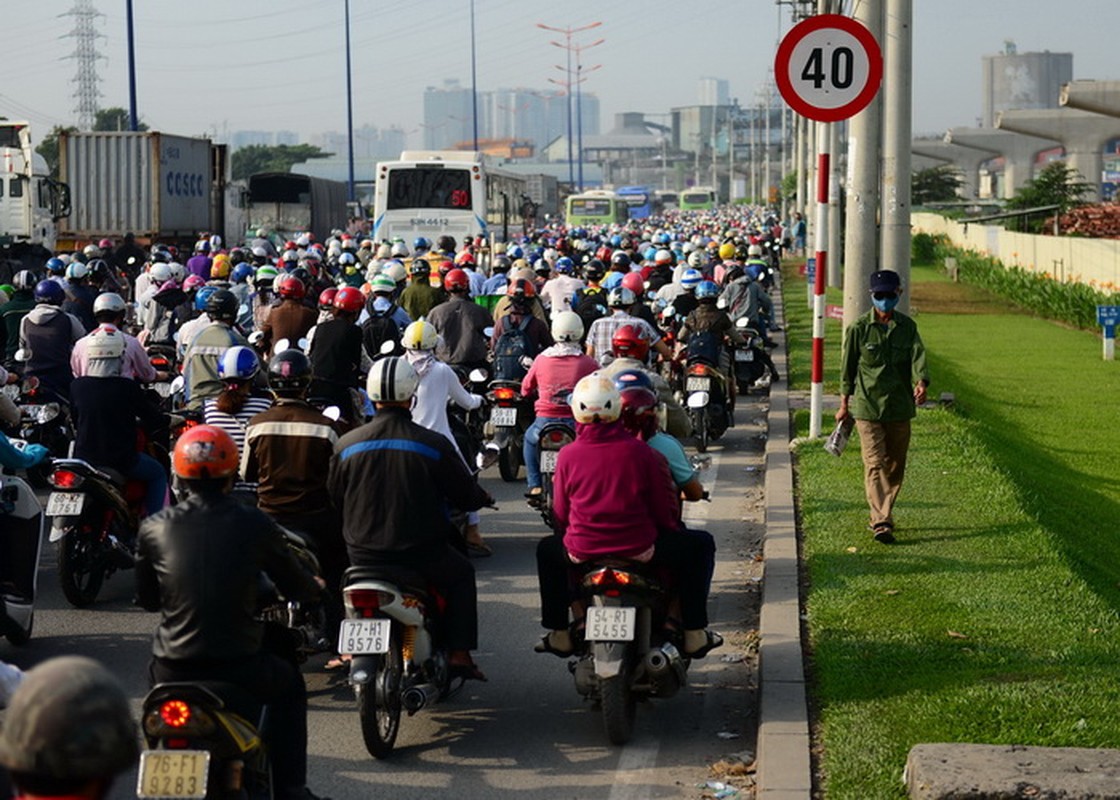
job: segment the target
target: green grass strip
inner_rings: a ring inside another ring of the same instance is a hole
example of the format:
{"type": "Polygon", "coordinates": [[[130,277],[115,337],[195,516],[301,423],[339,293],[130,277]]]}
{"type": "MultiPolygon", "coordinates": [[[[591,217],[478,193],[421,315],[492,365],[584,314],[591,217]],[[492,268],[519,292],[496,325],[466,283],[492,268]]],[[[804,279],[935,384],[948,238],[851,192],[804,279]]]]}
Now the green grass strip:
{"type": "MultiPolygon", "coordinates": [[[[1120,487],[1116,467],[1120,444],[1120,365],[1102,362],[1097,337],[1019,314],[941,314],[924,307],[917,320],[930,354],[934,396],[952,390],[958,399],[955,410],[923,410],[915,421],[908,473],[896,514],[900,543],[888,547],[873,542],[868,531],[857,438],[840,460],[824,452],[818,443],[803,443],[796,455],[797,484],[809,585],[807,602],[813,700],[817,715],[824,792],[828,798],[904,798],[900,776],[909,747],[922,742],[971,742],[1092,747],[1120,747],[1120,487]]],[[[786,280],[785,293],[795,388],[807,388],[808,325],[802,284],[786,280]]],[[[830,335],[826,373],[835,388],[839,326],[830,335]]],[[[931,269],[917,268],[914,282],[943,280],[931,269]]],[[[800,412],[795,421],[801,435],[808,430],[808,413],[800,412]]]]}

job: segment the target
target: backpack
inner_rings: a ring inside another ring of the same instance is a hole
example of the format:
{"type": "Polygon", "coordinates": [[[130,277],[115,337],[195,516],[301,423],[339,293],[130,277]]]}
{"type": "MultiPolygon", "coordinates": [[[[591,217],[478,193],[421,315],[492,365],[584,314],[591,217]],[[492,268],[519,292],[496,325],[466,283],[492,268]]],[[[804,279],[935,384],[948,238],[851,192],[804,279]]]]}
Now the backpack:
{"type": "Polygon", "coordinates": [[[601,287],[590,287],[577,291],[571,310],[581,317],[584,325],[585,336],[594,321],[608,315],[607,300],[607,292],[601,287]]]}
{"type": "Polygon", "coordinates": [[[382,313],[371,310],[368,318],[362,325],[362,335],[363,347],[372,361],[389,355],[396,356],[403,355],[404,351],[401,345],[402,332],[392,316],[398,307],[394,303],[389,309],[382,313]],[[381,347],[385,341],[391,341],[395,344],[393,351],[387,354],[381,352],[381,347]]]}
{"type": "MultiPolygon", "coordinates": [[[[536,355],[531,341],[526,331],[534,316],[526,311],[517,327],[506,327],[496,342],[494,350],[493,371],[494,377],[499,380],[521,380],[527,373],[528,367],[524,362],[536,355]]],[[[507,317],[506,322],[512,321],[507,317]]]]}
{"type": "Polygon", "coordinates": [[[687,344],[687,362],[690,364],[698,361],[713,366],[718,366],[720,362],[720,355],[723,347],[722,336],[710,330],[694,332],[690,337],[687,344]]]}

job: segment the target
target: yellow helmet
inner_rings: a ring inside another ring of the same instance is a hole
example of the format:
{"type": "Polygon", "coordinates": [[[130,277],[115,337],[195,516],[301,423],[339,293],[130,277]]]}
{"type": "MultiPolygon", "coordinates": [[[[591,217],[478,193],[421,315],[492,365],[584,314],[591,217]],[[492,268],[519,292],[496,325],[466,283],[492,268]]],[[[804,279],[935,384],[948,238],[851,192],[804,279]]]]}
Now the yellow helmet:
{"type": "Polygon", "coordinates": [[[226,254],[218,254],[213,259],[210,278],[215,279],[228,279],[231,269],[229,256],[226,254]]]}
{"type": "Polygon", "coordinates": [[[724,242],[719,248],[719,257],[723,260],[728,260],[734,258],[736,254],[736,248],[734,244],[730,242],[724,242]]]}
{"type": "Polygon", "coordinates": [[[436,329],[430,323],[421,319],[410,324],[404,331],[401,342],[402,346],[408,350],[434,350],[438,342],[438,335],[436,329]]]}

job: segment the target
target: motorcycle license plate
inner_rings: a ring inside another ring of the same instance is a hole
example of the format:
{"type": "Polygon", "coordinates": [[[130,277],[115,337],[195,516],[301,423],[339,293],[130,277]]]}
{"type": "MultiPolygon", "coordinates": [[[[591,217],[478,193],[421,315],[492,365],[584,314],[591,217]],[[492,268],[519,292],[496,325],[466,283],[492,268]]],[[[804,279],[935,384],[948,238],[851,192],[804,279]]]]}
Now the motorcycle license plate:
{"type": "Polygon", "coordinates": [[[172,392],[172,384],[168,382],[158,382],[152,384],[152,387],[161,398],[167,398],[171,396],[172,392]]]}
{"type": "Polygon", "coordinates": [[[543,473],[555,473],[556,465],[558,455],[558,451],[541,451],[540,456],[540,471],[543,473]]]}
{"type": "Polygon", "coordinates": [[[588,608],[586,622],[586,633],[585,637],[587,641],[632,641],[635,636],[635,626],[637,609],[633,607],[607,607],[593,606],[588,608]]]}
{"type": "Polygon", "coordinates": [[[205,798],[207,794],[207,784],[210,756],[209,751],[195,750],[158,750],[142,752],[137,787],[137,798],[162,798],[168,800],[177,800],[181,798],[205,798]]]}
{"type": "Polygon", "coordinates": [[[504,407],[496,406],[492,408],[490,420],[492,424],[498,427],[512,427],[516,425],[517,419],[517,409],[514,407],[504,407]]]}
{"type": "Polygon", "coordinates": [[[63,492],[52,492],[49,496],[46,511],[47,516],[69,517],[80,515],[83,509],[85,496],[83,493],[63,492]]]}
{"type": "Polygon", "coordinates": [[[710,387],[710,378],[706,377],[688,377],[686,381],[686,392],[703,391],[709,391],[710,387]]]}
{"type": "Polygon", "coordinates": [[[735,350],[735,362],[753,362],[754,358],[754,352],[751,350],[735,350]]]}
{"type": "Polygon", "coordinates": [[[378,619],[343,619],[341,624],[338,650],[340,654],[360,655],[371,654],[382,654],[388,652],[390,639],[391,620],[380,618],[378,619]]]}

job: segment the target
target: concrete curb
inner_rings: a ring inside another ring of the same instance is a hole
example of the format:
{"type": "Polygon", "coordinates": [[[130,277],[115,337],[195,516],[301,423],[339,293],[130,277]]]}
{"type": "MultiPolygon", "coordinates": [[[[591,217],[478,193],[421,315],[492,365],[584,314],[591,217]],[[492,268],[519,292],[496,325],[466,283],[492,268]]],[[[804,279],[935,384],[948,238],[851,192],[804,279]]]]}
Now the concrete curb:
{"type": "MultiPolygon", "coordinates": [[[[784,379],[771,385],[765,464],[766,527],[763,543],[763,576],[759,634],[759,719],[757,751],[757,798],[768,800],[809,800],[812,790],[811,748],[801,632],[798,534],[793,489],[790,406],[788,391],[788,361],[784,347],[773,351],[774,362],[784,379]]],[[[783,298],[774,292],[775,319],[784,321],[783,298]]]]}

